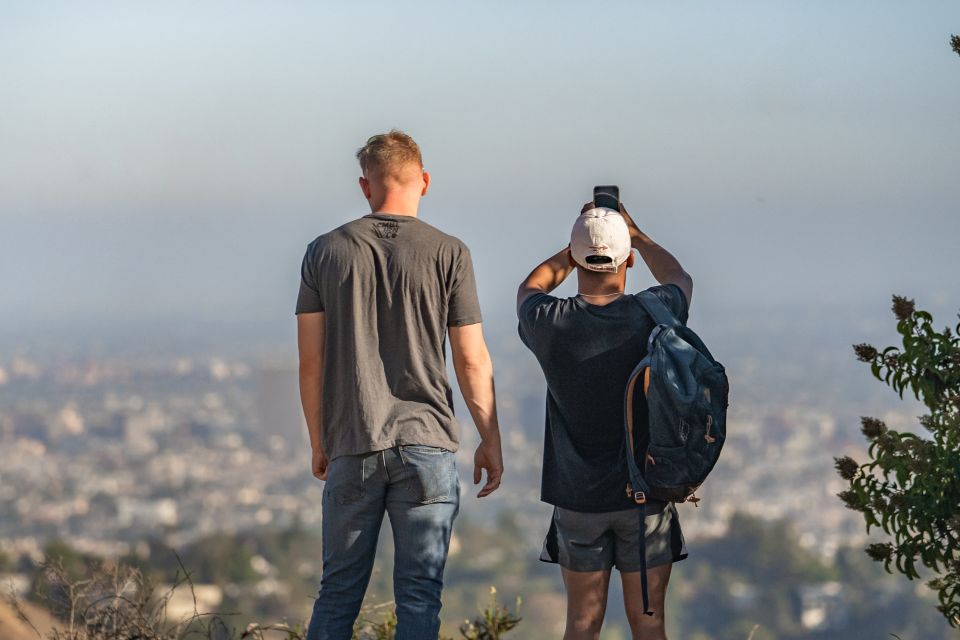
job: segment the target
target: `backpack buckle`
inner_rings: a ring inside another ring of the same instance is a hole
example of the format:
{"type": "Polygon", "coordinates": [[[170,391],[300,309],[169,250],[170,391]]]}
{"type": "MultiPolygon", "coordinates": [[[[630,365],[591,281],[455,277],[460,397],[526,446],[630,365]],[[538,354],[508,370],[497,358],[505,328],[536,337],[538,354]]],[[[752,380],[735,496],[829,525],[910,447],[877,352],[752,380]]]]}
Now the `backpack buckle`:
{"type": "Polygon", "coordinates": [[[634,491],[632,484],[628,482],[626,486],[626,494],[628,498],[632,498],[636,504],[646,504],[646,497],[644,491],[634,491]]]}

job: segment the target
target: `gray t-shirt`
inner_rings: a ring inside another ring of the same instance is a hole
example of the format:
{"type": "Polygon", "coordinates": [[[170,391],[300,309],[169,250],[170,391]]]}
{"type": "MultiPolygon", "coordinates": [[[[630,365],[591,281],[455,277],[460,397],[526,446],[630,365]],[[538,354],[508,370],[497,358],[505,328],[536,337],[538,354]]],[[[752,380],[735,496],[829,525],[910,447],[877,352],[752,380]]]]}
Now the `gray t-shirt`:
{"type": "Polygon", "coordinates": [[[480,323],[481,317],[470,253],[461,241],[414,217],[379,213],[362,217],[321,236],[308,245],[302,266],[296,314],[325,312],[325,343],[323,400],[323,444],[329,458],[383,450],[399,444],[429,445],[455,451],[459,445],[458,427],[454,417],[451,388],[446,375],[445,347],[447,327],[480,323]]]}

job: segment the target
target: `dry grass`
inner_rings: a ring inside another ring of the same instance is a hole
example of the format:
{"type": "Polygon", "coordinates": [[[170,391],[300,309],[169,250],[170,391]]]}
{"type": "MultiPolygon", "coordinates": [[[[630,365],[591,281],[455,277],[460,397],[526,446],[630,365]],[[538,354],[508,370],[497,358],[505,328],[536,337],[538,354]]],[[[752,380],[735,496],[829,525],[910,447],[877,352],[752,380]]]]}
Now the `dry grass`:
{"type": "MultiPolygon", "coordinates": [[[[179,568],[177,578],[171,586],[159,591],[135,568],[120,565],[95,567],[80,579],[72,578],[59,562],[49,562],[41,567],[41,575],[36,591],[53,617],[39,613],[40,609],[11,595],[7,597],[11,622],[0,628],[3,640],[305,640],[304,626],[248,624],[243,630],[232,626],[227,621],[238,614],[200,612],[194,583],[178,558],[179,568]],[[175,591],[181,588],[189,590],[193,601],[192,612],[171,620],[168,607],[175,591]]],[[[461,637],[467,640],[498,640],[520,623],[519,615],[496,602],[496,590],[491,587],[489,603],[475,620],[465,622],[460,629],[461,637]]],[[[354,640],[393,640],[396,632],[396,619],[391,602],[364,607],[354,630],[354,640]]]]}

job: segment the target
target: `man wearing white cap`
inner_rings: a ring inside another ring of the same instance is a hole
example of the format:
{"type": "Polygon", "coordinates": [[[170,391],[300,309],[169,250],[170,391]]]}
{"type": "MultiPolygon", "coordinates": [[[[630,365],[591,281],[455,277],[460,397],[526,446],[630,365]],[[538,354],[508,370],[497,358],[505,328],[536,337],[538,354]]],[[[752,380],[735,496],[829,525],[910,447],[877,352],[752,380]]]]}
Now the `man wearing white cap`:
{"type": "Polygon", "coordinates": [[[634,295],[625,292],[626,270],[633,266],[635,248],[659,284],[650,288],[685,324],[692,292],[692,279],[673,256],[640,231],[621,204],[619,212],[589,203],[583,208],[572,229],[569,246],[536,267],[518,288],[519,336],[541,364],[547,383],[546,423],[541,498],[555,508],[540,560],[560,564],[568,599],[565,640],[597,640],[603,622],[611,570],[616,566],[621,573],[626,611],[634,639],[665,640],[664,600],[672,563],[687,556],[674,504],[648,501],[645,524],[646,562],[651,615],[644,615],[641,593],[640,525],[634,503],[624,490],[627,469],[623,423],[624,388],[634,367],[646,355],[648,338],[655,323],[634,295]],[[579,294],[568,299],[549,295],[576,268],[579,294]]]}

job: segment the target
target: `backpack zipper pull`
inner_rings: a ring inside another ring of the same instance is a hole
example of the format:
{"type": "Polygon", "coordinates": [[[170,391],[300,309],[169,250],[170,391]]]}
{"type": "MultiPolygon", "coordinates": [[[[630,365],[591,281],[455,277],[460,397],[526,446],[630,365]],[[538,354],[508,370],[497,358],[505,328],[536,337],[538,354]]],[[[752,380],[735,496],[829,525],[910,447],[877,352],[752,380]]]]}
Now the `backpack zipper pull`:
{"type": "Polygon", "coordinates": [[[710,435],[710,430],[713,424],[713,418],[711,414],[708,414],[706,422],[706,432],[704,437],[707,443],[712,444],[716,442],[716,438],[710,435]]]}

